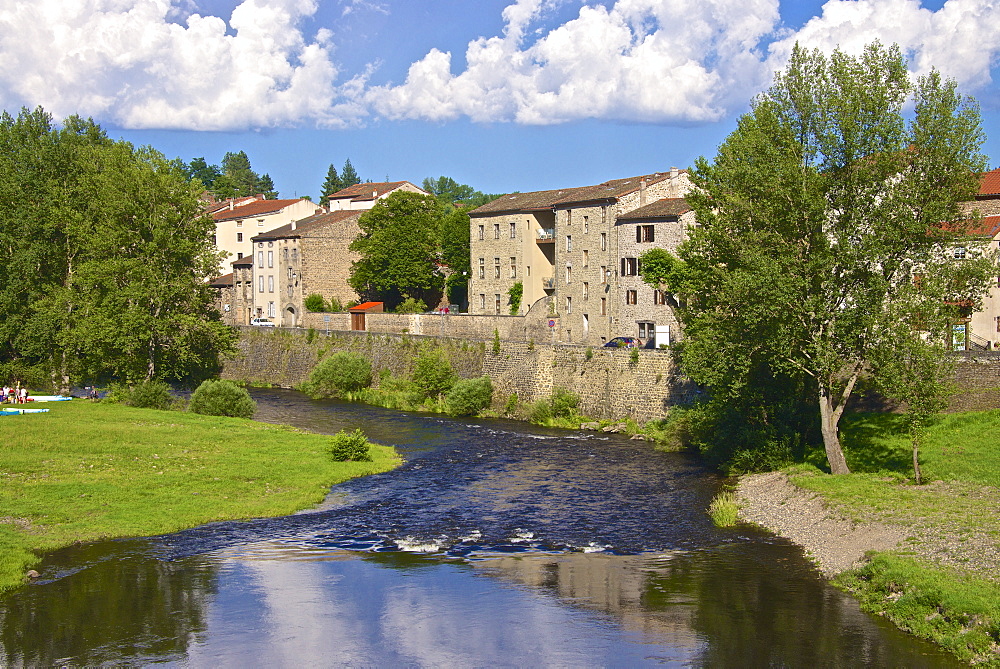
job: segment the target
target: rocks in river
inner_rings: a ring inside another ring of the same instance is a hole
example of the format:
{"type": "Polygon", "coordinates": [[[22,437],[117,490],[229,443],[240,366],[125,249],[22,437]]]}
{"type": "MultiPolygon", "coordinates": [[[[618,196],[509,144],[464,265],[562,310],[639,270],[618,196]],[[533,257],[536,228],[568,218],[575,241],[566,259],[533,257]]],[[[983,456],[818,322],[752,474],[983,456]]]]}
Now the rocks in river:
{"type": "Polygon", "coordinates": [[[587,422],[580,425],[580,430],[591,430],[596,431],[600,429],[600,424],[597,422],[587,422]]]}
{"type": "Polygon", "coordinates": [[[30,570],[26,572],[26,577],[30,579],[36,579],[40,577],[40,575],[37,571],[33,570],[30,570]]]}
{"type": "Polygon", "coordinates": [[[627,428],[626,423],[622,422],[606,426],[602,429],[603,432],[610,433],[618,433],[625,432],[627,428]]]}

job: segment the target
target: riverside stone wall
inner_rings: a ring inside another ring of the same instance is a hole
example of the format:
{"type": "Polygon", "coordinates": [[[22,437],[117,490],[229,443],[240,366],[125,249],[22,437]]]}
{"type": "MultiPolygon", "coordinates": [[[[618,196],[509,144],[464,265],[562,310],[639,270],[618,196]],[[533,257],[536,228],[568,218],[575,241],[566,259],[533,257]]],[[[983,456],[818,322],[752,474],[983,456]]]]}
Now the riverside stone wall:
{"type": "Polygon", "coordinates": [[[339,350],[355,351],[370,358],[376,379],[383,368],[397,375],[408,375],[412,370],[413,362],[423,347],[442,346],[457,373],[462,379],[488,375],[495,385],[494,404],[501,409],[513,393],[522,404],[549,397],[554,387],[561,387],[580,396],[580,413],[596,418],[617,419],[632,418],[640,422],[661,418],[671,406],[689,401],[694,388],[678,376],[667,351],[639,350],[638,360],[633,362],[630,350],[502,340],[499,352],[494,354],[492,341],[384,333],[318,331],[244,328],[239,344],[239,354],[224,365],[223,378],[258,384],[263,383],[284,387],[293,387],[303,382],[320,359],[339,350]]]}

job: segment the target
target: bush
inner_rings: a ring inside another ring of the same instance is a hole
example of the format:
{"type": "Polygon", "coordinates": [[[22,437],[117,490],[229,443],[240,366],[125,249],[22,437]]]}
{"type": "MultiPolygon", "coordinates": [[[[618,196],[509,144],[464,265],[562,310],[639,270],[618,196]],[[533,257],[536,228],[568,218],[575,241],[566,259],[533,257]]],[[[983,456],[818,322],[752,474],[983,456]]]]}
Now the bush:
{"type": "Polygon", "coordinates": [[[331,458],[335,461],[371,462],[372,458],[369,451],[369,443],[366,436],[359,428],[352,432],[340,431],[332,437],[328,448],[331,458]]]}
{"type": "Polygon", "coordinates": [[[449,414],[459,416],[476,414],[490,406],[492,400],[493,386],[489,377],[485,376],[478,378],[460,380],[453,386],[446,398],[446,409],[449,414]]]}
{"type": "Polygon", "coordinates": [[[421,313],[427,311],[427,305],[421,300],[415,299],[411,297],[408,297],[396,307],[395,312],[402,314],[408,314],[421,313]]]}
{"type": "Polygon", "coordinates": [[[422,353],[416,360],[412,376],[413,381],[423,394],[423,397],[436,397],[448,393],[457,381],[450,362],[444,357],[439,348],[422,353]]]}
{"type": "Polygon", "coordinates": [[[552,413],[555,417],[566,418],[572,417],[576,412],[580,400],[579,396],[561,387],[554,388],[550,398],[552,413]]]}
{"type": "Polygon", "coordinates": [[[326,303],[322,295],[314,293],[307,296],[304,301],[304,305],[307,310],[313,312],[326,312],[326,303]]]}
{"type": "Polygon", "coordinates": [[[165,382],[158,380],[147,380],[137,384],[124,392],[124,398],[123,403],[131,407],[165,410],[169,410],[174,401],[170,388],[165,382]]]}
{"type": "Polygon", "coordinates": [[[305,387],[309,394],[318,397],[332,397],[358,391],[371,385],[372,381],[372,374],[371,363],[365,358],[359,354],[346,351],[340,351],[321,361],[313,370],[305,387]]]}
{"type": "Polygon", "coordinates": [[[257,405],[246,390],[235,383],[227,380],[206,380],[199,385],[192,395],[188,409],[196,414],[219,416],[225,416],[251,419],[256,411],[257,405]]]}
{"type": "Polygon", "coordinates": [[[730,491],[724,491],[720,493],[711,501],[708,512],[717,527],[732,527],[738,522],[739,506],[738,498],[734,492],[730,491]]]}

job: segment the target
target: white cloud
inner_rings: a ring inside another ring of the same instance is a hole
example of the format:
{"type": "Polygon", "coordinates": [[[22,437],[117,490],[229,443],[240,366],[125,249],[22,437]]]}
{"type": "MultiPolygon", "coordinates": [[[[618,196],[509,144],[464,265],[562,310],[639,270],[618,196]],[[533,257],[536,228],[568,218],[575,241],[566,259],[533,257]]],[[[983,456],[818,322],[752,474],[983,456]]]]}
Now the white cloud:
{"type": "Polygon", "coordinates": [[[519,0],[504,10],[506,26],[503,37],[480,38],[470,43],[465,54],[467,68],[457,75],[451,74],[451,54],[435,50],[411,66],[405,83],[372,88],[367,97],[376,112],[391,119],[414,118],[442,121],[465,115],[476,121],[514,121],[530,124],[549,124],[587,118],[658,122],[666,121],[697,122],[717,120],[726,114],[735,100],[744,98],[763,83],[760,46],[778,22],[778,0],[618,0],[609,8],[599,5],[583,5],[576,17],[527,44],[530,25],[554,3],[543,0],[519,0]]]}
{"type": "Polygon", "coordinates": [[[214,130],[287,125],[307,120],[335,125],[353,122],[351,115],[337,117],[330,115],[339,95],[334,83],[338,70],[331,61],[328,30],[307,41],[296,25],[317,10],[316,0],[246,0],[233,10],[228,27],[221,18],[191,13],[189,2],[165,0],[17,0],[0,8],[0,104],[6,108],[41,105],[58,117],[76,113],[107,119],[128,128],[175,128],[214,130]]]}
{"type": "Polygon", "coordinates": [[[785,62],[795,42],[829,52],[838,47],[849,53],[859,53],[865,45],[877,39],[886,45],[897,43],[908,57],[911,70],[916,74],[925,74],[933,67],[957,81],[964,91],[973,92],[982,90],[992,82],[990,70],[1000,54],[1000,2],[996,0],[948,0],[937,12],[924,8],[919,0],[830,0],[823,5],[822,13],[808,22],[799,31],[771,45],[771,64],[779,67],[785,62]]]}

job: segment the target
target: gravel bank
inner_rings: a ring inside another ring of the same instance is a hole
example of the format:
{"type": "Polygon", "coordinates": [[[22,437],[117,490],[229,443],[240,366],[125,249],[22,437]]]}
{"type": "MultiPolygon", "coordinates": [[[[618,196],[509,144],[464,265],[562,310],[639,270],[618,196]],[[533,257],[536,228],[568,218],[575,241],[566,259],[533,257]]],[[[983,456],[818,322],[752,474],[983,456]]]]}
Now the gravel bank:
{"type": "MultiPolygon", "coordinates": [[[[945,517],[925,518],[896,514],[887,523],[873,517],[858,522],[848,519],[834,510],[818,495],[794,485],[783,472],[743,476],[736,489],[741,505],[740,518],[765,528],[802,546],[828,578],[860,564],[866,552],[892,550],[905,541],[905,550],[938,564],[971,572],[1000,582],[1000,544],[996,532],[970,531],[945,517]]],[[[921,492],[938,497],[946,504],[949,498],[959,499],[974,495],[997,500],[1000,507],[1000,491],[994,488],[938,481],[919,488],[921,492]]]]}

